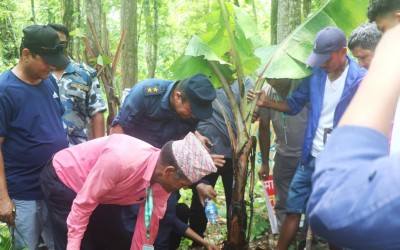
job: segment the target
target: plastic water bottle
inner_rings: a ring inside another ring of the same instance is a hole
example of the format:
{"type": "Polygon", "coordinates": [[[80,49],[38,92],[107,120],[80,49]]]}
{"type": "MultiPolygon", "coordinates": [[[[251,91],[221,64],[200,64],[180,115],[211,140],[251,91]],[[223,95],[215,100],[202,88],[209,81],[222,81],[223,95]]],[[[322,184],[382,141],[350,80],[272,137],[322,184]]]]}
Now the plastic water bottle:
{"type": "Polygon", "coordinates": [[[213,225],[216,224],[216,220],[218,215],[218,211],[216,206],[213,201],[209,198],[206,198],[205,201],[205,213],[207,218],[213,225]]]}

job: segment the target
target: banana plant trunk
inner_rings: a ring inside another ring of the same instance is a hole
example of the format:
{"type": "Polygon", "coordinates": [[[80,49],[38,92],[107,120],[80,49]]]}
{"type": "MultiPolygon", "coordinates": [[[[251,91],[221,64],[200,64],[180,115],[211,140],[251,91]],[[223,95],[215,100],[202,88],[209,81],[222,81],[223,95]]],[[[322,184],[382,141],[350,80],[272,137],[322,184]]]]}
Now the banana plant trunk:
{"type": "Polygon", "coordinates": [[[246,209],[246,202],[244,198],[245,190],[247,181],[248,167],[248,161],[250,153],[256,141],[254,137],[250,137],[240,151],[235,157],[233,165],[234,175],[234,180],[232,190],[232,202],[230,208],[229,215],[229,222],[228,237],[227,242],[224,247],[224,249],[233,250],[242,250],[247,249],[248,243],[246,239],[247,216],[246,209]]]}

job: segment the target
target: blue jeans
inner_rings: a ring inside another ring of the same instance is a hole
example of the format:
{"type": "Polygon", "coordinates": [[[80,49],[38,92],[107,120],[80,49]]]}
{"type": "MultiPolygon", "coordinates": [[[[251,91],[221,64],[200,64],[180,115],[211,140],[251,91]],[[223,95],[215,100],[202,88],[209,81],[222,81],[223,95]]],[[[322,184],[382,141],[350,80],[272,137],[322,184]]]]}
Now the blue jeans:
{"type": "Polygon", "coordinates": [[[15,223],[16,227],[14,231],[15,239],[15,245],[16,249],[21,249],[25,247],[32,249],[37,249],[39,244],[39,236],[41,235],[44,241],[50,250],[54,250],[54,244],[51,225],[50,220],[48,216],[48,211],[44,200],[13,200],[16,207],[16,212],[17,218],[15,223]]]}
{"type": "Polygon", "coordinates": [[[307,162],[303,165],[301,164],[298,166],[289,189],[287,202],[286,205],[286,213],[292,213],[301,214],[305,213],[306,205],[310,195],[311,194],[312,184],[311,182],[313,173],[315,168],[315,157],[309,156],[307,162]]]}

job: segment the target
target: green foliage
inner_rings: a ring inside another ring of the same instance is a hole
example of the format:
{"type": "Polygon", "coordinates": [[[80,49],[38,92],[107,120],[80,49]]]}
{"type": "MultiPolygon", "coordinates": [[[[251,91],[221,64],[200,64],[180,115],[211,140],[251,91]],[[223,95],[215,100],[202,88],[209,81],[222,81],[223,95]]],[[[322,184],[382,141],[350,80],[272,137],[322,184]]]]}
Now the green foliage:
{"type": "MultiPolygon", "coordinates": [[[[196,73],[203,73],[209,76],[213,84],[217,87],[222,86],[218,79],[214,74],[212,69],[208,62],[211,61],[217,62],[217,66],[224,76],[227,81],[230,82],[237,78],[235,65],[230,62],[231,58],[230,50],[232,50],[226,28],[219,5],[214,4],[210,12],[204,15],[202,19],[206,25],[207,31],[203,31],[199,30],[198,35],[194,35],[188,45],[183,55],[179,57],[171,67],[175,79],[182,79],[190,76],[196,73]]],[[[245,75],[251,75],[259,65],[259,59],[253,53],[256,48],[260,46],[262,40],[258,35],[257,27],[249,16],[245,12],[229,3],[226,3],[230,18],[230,26],[234,33],[235,42],[237,46],[243,69],[245,75]]]]}
{"type": "Polygon", "coordinates": [[[3,250],[12,249],[12,247],[10,239],[10,234],[8,229],[6,225],[7,224],[0,223],[0,249],[5,249],[3,250]]]}
{"type": "Polygon", "coordinates": [[[83,29],[77,28],[75,29],[74,30],[69,32],[69,35],[78,37],[82,38],[80,37],[86,37],[85,33],[81,30],[83,29]]]}
{"type": "Polygon", "coordinates": [[[339,26],[348,36],[355,27],[366,20],[365,12],[359,10],[366,10],[368,4],[368,0],[356,0],[352,1],[340,0],[328,0],[321,9],[317,11],[290,34],[276,49],[272,54],[270,49],[259,49],[258,55],[266,61],[262,65],[260,70],[266,69],[262,76],[269,78],[284,78],[299,79],[305,77],[312,73],[307,68],[305,64],[306,60],[312,49],[313,41],[317,32],[327,26],[339,26]],[[261,53],[266,52],[265,55],[261,53]]]}
{"type": "Polygon", "coordinates": [[[104,55],[99,55],[97,58],[97,64],[103,66],[109,65],[112,61],[111,60],[107,55],[103,54],[104,55]]]}
{"type": "MultiPolygon", "coordinates": [[[[11,240],[11,235],[6,224],[0,222],[0,249],[3,250],[14,250],[15,248],[12,243],[11,240]]],[[[20,250],[29,250],[28,247],[24,247],[21,249],[17,249],[20,250]]]]}

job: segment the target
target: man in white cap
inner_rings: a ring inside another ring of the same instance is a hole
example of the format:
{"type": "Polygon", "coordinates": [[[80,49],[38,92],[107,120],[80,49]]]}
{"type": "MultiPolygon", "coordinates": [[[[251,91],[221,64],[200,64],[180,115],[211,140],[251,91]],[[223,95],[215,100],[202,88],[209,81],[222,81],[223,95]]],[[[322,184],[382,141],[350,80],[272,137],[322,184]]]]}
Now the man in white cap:
{"type": "MultiPolygon", "coordinates": [[[[159,220],[164,216],[168,198],[171,192],[188,187],[206,175],[216,171],[216,167],[207,151],[193,133],[189,133],[183,140],[167,142],[161,150],[143,141],[127,135],[117,134],[93,140],[58,152],[41,173],[41,185],[49,208],[49,212],[54,231],[54,238],[57,249],[91,249],[91,238],[96,241],[96,235],[91,234],[91,224],[95,224],[96,216],[91,215],[98,209],[111,209],[106,215],[121,221],[119,210],[114,210],[111,204],[121,205],[140,204],[139,214],[132,241],[131,249],[151,249],[157,235],[159,220]]],[[[116,245],[114,249],[121,249],[116,245]]],[[[105,227],[109,225],[99,225],[105,227]]],[[[214,249],[210,245],[209,249],[214,249]]]]}
{"type": "Polygon", "coordinates": [[[295,237],[299,224],[301,214],[305,213],[307,201],[311,191],[311,178],[314,171],[315,163],[315,159],[323,148],[326,141],[331,131],[337,124],[352,98],[365,74],[366,70],[362,68],[347,54],[345,33],[337,27],[327,27],[318,32],[314,42],[313,51],[308,58],[306,63],[312,67],[312,75],[304,79],[293,93],[286,100],[280,101],[265,98],[265,93],[261,91],[257,105],[266,107],[294,115],[300,112],[308,102],[310,107],[302,151],[302,160],[297,169],[289,190],[286,206],[286,217],[281,229],[279,240],[276,249],[287,249],[292,241],[295,237]]]}

